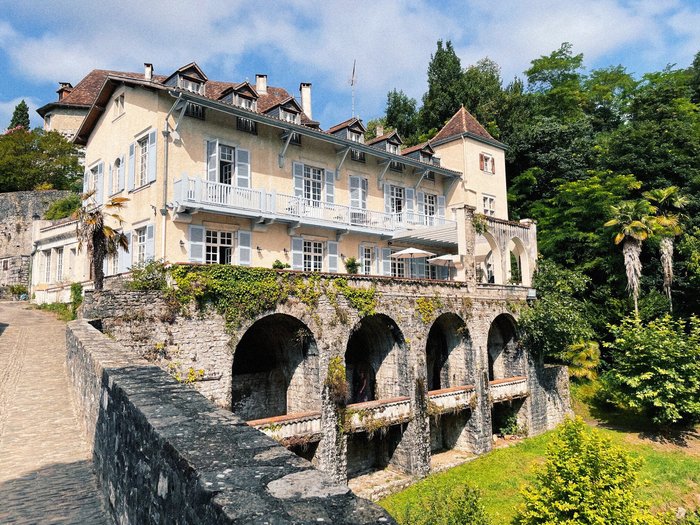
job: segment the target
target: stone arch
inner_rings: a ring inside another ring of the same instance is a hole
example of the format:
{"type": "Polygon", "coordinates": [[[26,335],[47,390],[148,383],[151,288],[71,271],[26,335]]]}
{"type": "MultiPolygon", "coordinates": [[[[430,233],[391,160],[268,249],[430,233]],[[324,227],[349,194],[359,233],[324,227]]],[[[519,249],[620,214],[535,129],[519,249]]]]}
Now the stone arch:
{"type": "Polygon", "coordinates": [[[394,320],[385,314],[376,314],[362,318],[351,331],[346,350],[345,359],[347,378],[350,389],[350,403],[354,403],[406,395],[409,389],[408,380],[407,348],[403,334],[394,320]]]}
{"type": "Polygon", "coordinates": [[[519,348],[517,326],[515,319],[509,314],[504,313],[497,316],[492,322],[489,329],[487,346],[488,356],[488,368],[489,380],[501,379],[518,375],[522,373],[521,352],[519,348]]]}
{"type": "Polygon", "coordinates": [[[293,413],[320,409],[319,354],[315,337],[306,324],[297,318],[284,313],[271,313],[256,320],[245,332],[236,346],[232,366],[232,411],[246,420],[258,419],[293,413]]]}
{"type": "Polygon", "coordinates": [[[514,284],[518,284],[524,286],[531,286],[531,273],[529,255],[522,240],[517,237],[512,237],[508,244],[508,269],[509,281],[514,284]]]}
{"type": "Polygon", "coordinates": [[[476,236],[475,247],[475,258],[477,281],[483,283],[503,284],[504,280],[501,253],[501,251],[496,240],[490,232],[485,232],[476,236]]]}
{"type": "Polygon", "coordinates": [[[428,390],[434,390],[465,385],[473,382],[473,376],[474,360],[472,350],[472,341],[464,320],[458,315],[454,313],[443,313],[433,323],[428,334],[426,346],[426,361],[427,383],[428,390]]]}

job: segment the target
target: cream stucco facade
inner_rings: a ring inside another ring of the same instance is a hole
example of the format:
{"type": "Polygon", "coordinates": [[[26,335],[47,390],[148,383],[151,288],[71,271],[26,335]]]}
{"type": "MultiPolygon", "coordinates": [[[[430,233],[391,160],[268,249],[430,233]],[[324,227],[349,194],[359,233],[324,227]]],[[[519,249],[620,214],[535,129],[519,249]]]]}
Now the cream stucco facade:
{"type": "Polygon", "coordinates": [[[126,198],[121,229],[128,236],[130,249],[107,265],[107,274],[120,273],[151,257],[173,263],[225,263],[270,267],[278,263],[303,271],[345,272],[348,258],[356,258],[362,274],[441,279],[466,279],[475,263],[482,282],[529,284],[537,250],[533,225],[508,223],[504,145],[462,132],[433,143],[434,157],[403,154],[395,148],[396,134],[367,143],[354,133],[362,123],[355,118],[324,133],[300,108],[310,111],[310,85],[302,84],[302,103],[279,95],[272,105],[264,97],[271,94],[265,84],[238,84],[221,91],[221,84],[210,83],[196,65],[190,65],[166,78],[154,79],[147,70],[141,79],[109,74],[77,132],[76,142],[85,146],[85,191],[94,191],[93,202],[101,206],[116,196],[126,198]],[[484,216],[490,228],[477,237],[472,253],[466,254],[464,213],[458,212],[466,207],[484,216]],[[391,255],[408,246],[420,248],[439,256],[453,254],[453,263],[446,266],[428,263],[429,256],[407,261],[391,255]],[[514,237],[504,240],[496,232],[507,227],[514,237]]]}

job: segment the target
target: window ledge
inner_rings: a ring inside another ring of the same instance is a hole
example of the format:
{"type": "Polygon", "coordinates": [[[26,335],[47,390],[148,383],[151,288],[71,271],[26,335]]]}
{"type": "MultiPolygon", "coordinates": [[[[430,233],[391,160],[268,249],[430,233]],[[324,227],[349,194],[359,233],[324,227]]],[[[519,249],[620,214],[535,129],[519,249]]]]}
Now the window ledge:
{"type": "Polygon", "coordinates": [[[152,181],[143,185],[127,191],[129,192],[127,193],[133,194],[138,193],[154,185],[156,181],[152,181]]]}

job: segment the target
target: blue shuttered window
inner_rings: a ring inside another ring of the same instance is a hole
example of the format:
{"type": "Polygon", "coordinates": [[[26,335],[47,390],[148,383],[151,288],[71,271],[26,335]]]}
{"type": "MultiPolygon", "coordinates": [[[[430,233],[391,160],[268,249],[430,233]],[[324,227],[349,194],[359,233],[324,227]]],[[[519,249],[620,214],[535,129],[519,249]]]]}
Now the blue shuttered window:
{"type": "Polygon", "coordinates": [[[425,196],[424,192],[417,192],[416,194],[417,208],[417,212],[422,218],[425,214],[425,196]]]}
{"type": "Polygon", "coordinates": [[[407,219],[410,222],[415,222],[414,213],[415,190],[411,186],[404,189],[405,195],[405,207],[407,219]]]}
{"type": "Polygon", "coordinates": [[[134,189],[135,181],[135,143],[131,143],[129,147],[129,155],[128,172],[127,189],[130,191],[134,189]]]}
{"type": "Polygon", "coordinates": [[[95,193],[94,197],[97,204],[99,205],[103,204],[104,192],[104,176],[103,171],[104,165],[102,162],[97,165],[97,171],[95,183],[95,193]]]}
{"type": "Polygon", "coordinates": [[[251,188],[250,159],[250,155],[249,151],[241,149],[237,149],[236,156],[236,185],[241,188],[251,188]]]}
{"type": "Polygon", "coordinates": [[[325,185],[326,199],[326,203],[333,204],[334,202],[334,192],[335,172],[330,170],[325,170],[325,185]]]}
{"type": "Polygon", "coordinates": [[[189,225],[189,262],[202,263],[204,262],[204,251],[205,229],[201,226],[189,225]]]}
{"type": "Polygon", "coordinates": [[[304,193],[303,179],[304,173],[304,164],[295,162],[293,164],[293,177],[294,193],[295,197],[303,198],[304,193]]]}
{"type": "Polygon", "coordinates": [[[120,162],[117,170],[118,184],[118,191],[124,190],[125,186],[125,157],[123,154],[120,158],[120,162]]]}
{"type": "Polygon", "coordinates": [[[437,202],[438,208],[437,213],[438,217],[443,218],[445,218],[445,209],[446,207],[445,196],[441,195],[437,195],[437,202]]]}
{"type": "Polygon", "coordinates": [[[156,130],[149,132],[148,139],[148,163],[147,167],[148,173],[147,178],[148,182],[152,182],[156,180],[156,163],[157,159],[156,134],[156,130]]]}
{"type": "Polygon", "coordinates": [[[291,240],[292,264],[292,270],[303,270],[303,239],[300,237],[293,237],[291,240]]]}
{"type": "Polygon", "coordinates": [[[249,231],[240,230],[238,233],[238,264],[244,266],[250,266],[252,257],[251,258],[251,253],[252,233],[249,231]]]}
{"type": "Polygon", "coordinates": [[[338,242],[334,241],[327,241],[328,265],[328,271],[332,273],[338,273],[338,242]]]}
{"type": "Polygon", "coordinates": [[[124,250],[123,248],[119,248],[118,255],[118,272],[121,273],[128,271],[130,264],[131,237],[131,232],[123,232],[126,237],[128,250],[124,250]]]}
{"type": "Polygon", "coordinates": [[[381,248],[382,258],[382,275],[391,276],[391,248],[381,248]]]}
{"type": "Polygon", "coordinates": [[[113,180],[116,175],[116,167],[111,164],[109,164],[108,171],[108,178],[107,195],[112,195],[113,193],[113,180]]]}
{"type": "Polygon", "coordinates": [[[385,213],[391,213],[391,187],[390,185],[385,183],[384,186],[384,197],[385,213]]]}
{"type": "Polygon", "coordinates": [[[218,140],[213,141],[207,141],[205,146],[207,163],[207,180],[211,182],[218,182],[218,140]]]}
{"type": "Polygon", "coordinates": [[[147,261],[153,260],[155,257],[155,245],[154,224],[148,224],[146,227],[146,239],[144,260],[147,261]]]}

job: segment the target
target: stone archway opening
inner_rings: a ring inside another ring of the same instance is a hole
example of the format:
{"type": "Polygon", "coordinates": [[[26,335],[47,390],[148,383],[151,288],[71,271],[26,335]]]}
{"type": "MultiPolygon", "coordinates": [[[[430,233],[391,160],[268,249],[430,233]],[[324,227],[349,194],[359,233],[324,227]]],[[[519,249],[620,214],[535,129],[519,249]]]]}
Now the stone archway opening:
{"type": "Polygon", "coordinates": [[[501,314],[495,318],[490,327],[488,335],[488,372],[490,381],[516,376],[524,373],[524,367],[522,362],[523,356],[518,344],[518,340],[517,329],[515,321],[509,314],[501,314]]]}
{"type": "Polygon", "coordinates": [[[232,411],[247,421],[320,409],[319,356],[317,345],[311,330],[300,320],[285,314],[271,314],[257,321],[245,332],[235,349],[232,372],[232,411]]]}
{"type": "Polygon", "coordinates": [[[350,394],[349,404],[407,395],[409,390],[407,364],[407,352],[404,337],[397,325],[390,317],[381,314],[364,317],[353,329],[346,348],[345,362],[350,394]]]}
{"type": "Polygon", "coordinates": [[[440,405],[434,402],[432,406],[437,407],[451,402],[455,407],[442,413],[433,413],[430,418],[430,438],[431,452],[435,453],[453,449],[465,449],[469,447],[466,432],[466,426],[471,416],[471,408],[463,405],[464,393],[445,393],[446,389],[474,384],[474,357],[471,337],[462,318],[454,313],[446,313],[439,316],[434,322],[429,331],[426,346],[426,370],[428,393],[429,398],[440,399],[440,405]]]}
{"type": "Polygon", "coordinates": [[[429,391],[469,384],[473,383],[473,367],[472,342],[465,323],[458,315],[451,313],[446,313],[439,316],[434,322],[429,331],[426,348],[427,387],[429,391]]]}
{"type": "MultiPolygon", "coordinates": [[[[391,464],[401,468],[401,456],[396,453],[401,443],[406,426],[404,421],[382,420],[384,416],[375,416],[376,406],[409,394],[409,381],[406,343],[399,327],[389,316],[377,314],[364,318],[352,329],[345,355],[346,373],[350,393],[348,411],[362,414],[362,421],[368,428],[349,433],[347,445],[347,461],[348,477],[353,478],[372,471],[384,469],[391,464]]],[[[408,399],[404,403],[408,409],[408,399]]]]}
{"type": "Polygon", "coordinates": [[[476,270],[477,282],[485,284],[503,284],[504,280],[502,268],[501,253],[495,238],[489,232],[485,232],[476,236],[474,249],[476,270]]]}
{"type": "Polygon", "coordinates": [[[510,284],[525,286],[531,286],[531,274],[530,263],[527,251],[521,239],[514,237],[509,241],[508,251],[509,255],[508,265],[509,279],[510,284]]]}

